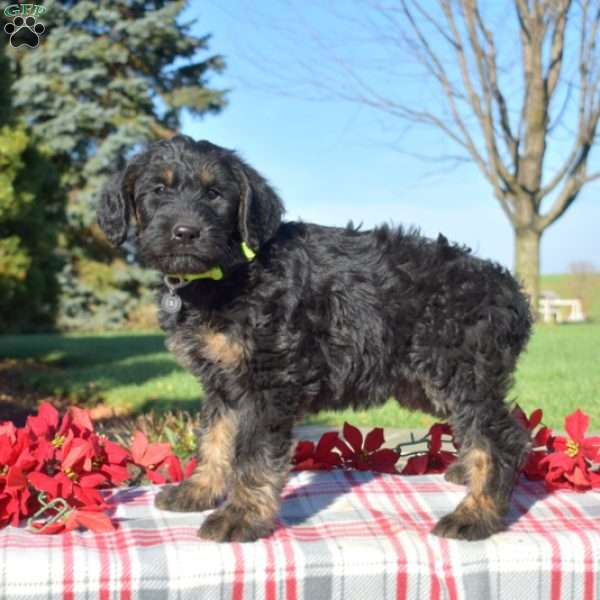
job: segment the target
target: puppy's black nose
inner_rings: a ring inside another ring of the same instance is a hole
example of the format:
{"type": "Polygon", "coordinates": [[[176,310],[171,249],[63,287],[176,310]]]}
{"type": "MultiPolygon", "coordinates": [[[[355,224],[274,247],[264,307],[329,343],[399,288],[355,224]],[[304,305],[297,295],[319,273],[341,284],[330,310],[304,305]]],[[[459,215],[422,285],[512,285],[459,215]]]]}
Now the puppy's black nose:
{"type": "Polygon", "coordinates": [[[191,226],[178,224],[173,228],[172,233],[172,239],[182,242],[191,242],[198,238],[200,234],[199,229],[191,226]]]}

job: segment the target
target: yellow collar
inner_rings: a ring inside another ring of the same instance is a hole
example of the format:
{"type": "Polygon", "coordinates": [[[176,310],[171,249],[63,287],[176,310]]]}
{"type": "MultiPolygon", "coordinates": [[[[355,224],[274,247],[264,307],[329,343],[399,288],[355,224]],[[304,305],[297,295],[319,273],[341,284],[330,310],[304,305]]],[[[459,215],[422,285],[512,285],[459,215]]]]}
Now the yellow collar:
{"type": "Polygon", "coordinates": [[[205,272],[194,274],[168,274],[168,278],[179,279],[188,283],[196,280],[203,279],[207,279],[220,280],[224,277],[223,270],[219,267],[215,267],[205,272]]]}
{"type": "MultiPolygon", "coordinates": [[[[204,279],[220,280],[223,279],[224,275],[222,268],[218,266],[202,273],[188,274],[167,274],[169,278],[179,279],[187,283],[197,280],[204,279]]],[[[256,254],[245,242],[241,242],[241,248],[242,252],[248,261],[249,262],[255,258],[256,254]]]]}

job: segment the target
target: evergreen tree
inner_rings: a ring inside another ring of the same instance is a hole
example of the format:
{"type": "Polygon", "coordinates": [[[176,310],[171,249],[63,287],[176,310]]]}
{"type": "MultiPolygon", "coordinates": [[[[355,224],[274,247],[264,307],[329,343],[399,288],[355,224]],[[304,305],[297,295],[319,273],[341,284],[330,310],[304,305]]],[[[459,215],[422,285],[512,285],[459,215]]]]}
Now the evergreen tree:
{"type": "Polygon", "coordinates": [[[180,22],[185,1],[106,0],[102,1],[47,1],[42,21],[47,28],[39,47],[32,50],[13,49],[15,109],[30,124],[34,133],[45,141],[61,174],[61,181],[68,191],[69,227],[65,235],[66,266],[63,275],[62,324],[69,326],[118,324],[135,308],[145,286],[146,277],[140,269],[130,269],[104,242],[94,224],[94,198],[109,174],[122,167],[128,154],[139,145],[158,138],[171,136],[179,126],[183,108],[198,116],[218,112],[225,104],[224,92],[208,88],[208,77],[224,67],[221,56],[206,56],[209,36],[197,37],[191,33],[191,22],[180,22]]]}
{"type": "Polygon", "coordinates": [[[64,197],[58,188],[58,174],[48,159],[44,150],[35,146],[24,125],[14,118],[10,95],[10,72],[7,66],[4,43],[0,41],[0,331],[32,331],[52,327],[57,307],[58,291],[57,275],[63,265],[56,252],[58,233],[64,218],[64,197]]]}

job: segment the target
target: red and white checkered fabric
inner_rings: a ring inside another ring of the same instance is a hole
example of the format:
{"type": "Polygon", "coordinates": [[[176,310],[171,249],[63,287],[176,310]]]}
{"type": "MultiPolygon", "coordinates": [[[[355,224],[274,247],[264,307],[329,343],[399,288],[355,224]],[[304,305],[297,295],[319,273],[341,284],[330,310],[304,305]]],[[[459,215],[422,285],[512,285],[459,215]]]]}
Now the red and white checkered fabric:
{"type": "Polygon", "coordinates": [[[600,597],[600,492],[546,494],[541,484],[521,480],[513,498],[508,530],[482,542],[460,542],[436,538],[428,533],[437,519],[452,509],[464,495],[464,488],[445,482],[441,476],[408,477],[358,472],[294,473],[286,487],[278,528],[273,537],[250,544],[218,544],[201,541],[195,534],[206,513],[173,513],[156,510],[152,501],[158,488],[132,488],[118,491],[113,499],[120,528],[114,533],[75,532],[56,536],[44,536],[9,527],[0,532],[0,599],[27,599],[191,599],[380,600],[396,598],[541,600],[594,599],[600,597]]]}

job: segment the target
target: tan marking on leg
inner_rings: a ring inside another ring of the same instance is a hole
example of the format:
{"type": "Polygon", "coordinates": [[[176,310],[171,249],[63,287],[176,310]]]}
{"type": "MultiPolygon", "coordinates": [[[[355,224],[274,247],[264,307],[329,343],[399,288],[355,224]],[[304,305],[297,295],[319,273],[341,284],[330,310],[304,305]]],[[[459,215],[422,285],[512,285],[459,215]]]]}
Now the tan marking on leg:
{"type": "Polygon", "coordinates": [[[231,474],[231,467],[238,424],[237,413],[229,412],[218,418],[207,432],[201,438],[199,451],[200,461],[190,480],[198,488],[199,493],[208,495],[212,499],[217,498],[223,495],[227,487],[231,474]]]}
{"type": "Polygon", "coordinates": [[[489,455],[485,450],[478,448],[474,448],[467,451],[464,460],[464,465],[466,469],[469,489],[471,494],[476,497],[483,495],[485,487],[491,475],[491,459],[489,455]]]}
{"type": "Polygon", "coordinates": [[[277,460],[269,466],[268,457],[261,461],[259,457],[253,464],[248,464],[236,479],[230,499],[224,506],[207,517],[199,532],[199,537],[216,541],[251,541],[270,535],[275,528],[281,493],[284,486],[289,468],[291,448],[287,456],[277,460]]]}
{"type": "Polygon", "coordinates": [[[498,515],[499,514],[497,503],[493,499],[493,498],[488,495],[483,494],[483,495],[479,497],[479,508],[485,513],[498,515]]]}
{"type": "Polygon", "coordinates": [[[224,333],[204,330],[200,335],[202,346],[202,354],[209,360],[228,367],[236,367],[240,365],[244,359],[246,354],[243,345],[224,333]]]}
{"type": "Polygon", "coordinates": [[[456,509],[462,513],[474,513],[484,518],[491,516],[498,516],[499,512],[498,506],[492,497],[485,491],[491,475],[492,469],[491,457],[484,449],[478,448],[474,448],[467,451],[464,458],[464,466],[466,470],[467,482],[469,493],[456,509]]]}
{"type": "Polygon", "coordinates": [[[500,517],[497,505],[493,498],[488,495],[474,496],[469,493],[457,507],[455,511],[457,514],[464,518],[468,517],[481,520],[500,517]]]}
{"type": "Polygon", "coordinates": [[[219,499],[225,496],[229,482],[232,478],[231,465],[237,427],[237,416],[231,412],[218,417],[201,439],[200,446],[200,462],[194,474],[187,480],[174,487],[167,487],[157,494],[155,504],[158,508],[175,511],[201,511],[215,507],[219,499]]]}
{"type": "Polygon", "coordinates": [[[458,539],[475,540],[484,539],[504,528],[501,516],[504,511],[494,494],[492,477],[493,473],[491,456],[484,448],[474,447],[466,450],[462,460],[466,475],[468,489],[468,493],[452,513],[442,517],[433,529],[433,533],[439,536],[458,539]]]}

